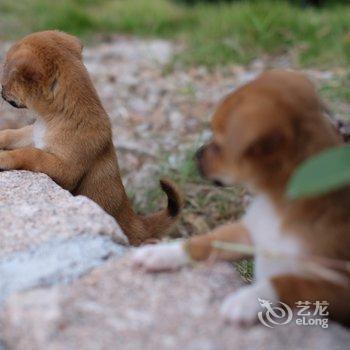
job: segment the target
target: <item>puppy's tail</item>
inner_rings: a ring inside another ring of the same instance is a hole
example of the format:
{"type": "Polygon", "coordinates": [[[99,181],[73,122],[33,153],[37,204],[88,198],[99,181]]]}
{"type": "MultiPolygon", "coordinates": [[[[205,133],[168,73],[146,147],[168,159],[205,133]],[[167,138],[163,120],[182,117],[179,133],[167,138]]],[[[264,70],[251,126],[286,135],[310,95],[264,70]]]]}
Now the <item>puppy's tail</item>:
{"type": "Polygon", "coordinates": [[[163,209],[156,213],[142,218],[145,227],[149,235],[149,238],[160,238],[169,233],[178,219],[180,215],[183,205],[183,197],[181,193],[175,184],[169,179],[164,178],[160,180],[160,185],[163,191],[166,193],[168,201],[167,208],[163,209]]]}

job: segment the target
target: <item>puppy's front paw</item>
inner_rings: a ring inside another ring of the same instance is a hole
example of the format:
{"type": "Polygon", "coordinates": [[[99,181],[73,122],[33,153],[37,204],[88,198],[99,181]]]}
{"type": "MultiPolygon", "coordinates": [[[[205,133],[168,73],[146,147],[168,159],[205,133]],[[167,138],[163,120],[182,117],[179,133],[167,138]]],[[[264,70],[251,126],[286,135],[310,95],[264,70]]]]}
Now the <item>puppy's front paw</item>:
{"type": "Polygon", "coordinates": [[[167,243],[163,243],[155,245],[149,246],[145,246],[140,248],[136,248],[132,256],[132,262],[134,266],[141,267],[147,271],[151,271],[156,272],[156,271],[175,270],[187,265],[190,261],[185,250],[183,246],[183,242],[177,241],[178,242],[167,243]]]}
{"type": "Polygon", "coordinates": [[[0,150],[5,149],[8,144],[8,135],[7,130],[3,130],[1,131],[0,132],[0,150]]]}
{"type": "Polygon", "coordinates": [[[15,169],[15,160],[11,155],[10,151],[0,151],[0,171],[3,170],[11,170],[15,169]]]}
{"type": "Polygon", "coordinates": [[[262,311],[262,307],[259,303],[258,298],[263,298],[273,302],[277,300],[276,294],[270,282],[261,282],[263,283],[258,283],[251,286],[244,287],[228,296],[224,301],[221,308],[221,313],[226,320],[240,325],[247,326],[254,324],[257,320],[259,311],[262,311]]]}

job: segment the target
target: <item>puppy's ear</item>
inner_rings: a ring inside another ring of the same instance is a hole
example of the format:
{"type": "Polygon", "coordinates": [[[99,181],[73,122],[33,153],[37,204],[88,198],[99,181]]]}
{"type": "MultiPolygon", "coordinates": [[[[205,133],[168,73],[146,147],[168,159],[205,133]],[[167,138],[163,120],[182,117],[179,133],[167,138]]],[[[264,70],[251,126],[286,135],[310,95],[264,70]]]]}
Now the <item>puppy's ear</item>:
{"type": "Polygon", "coordinates": [[[16,62],[15,68],[18,76],[26,82],[31,83],[36,83],[40,82],[43,78],[44,77],[44,73],[43,68],[38,60],[31,56],[27,56],[29,57],[24,57],[20,59],[16,62]]]}
{"type": "Polygon", "coordinates": [[[77,38],[77,37],[66,34],[67,36],[67,48],[68,46],[70,50],[77,58],[81,60],[82,59],[82,55],[83,45],[80,39],[77,38]]]}
{"type": "Polygon", "coordinates": [[[72,54],[77,58],[81,60],[82,59],[82,55],[83,45],[80,39],[72,35],[59,31],[53,31],[52,33],[54,37],[54,40],[64,47],[72,54]]]}
{"type": "Polygon", "coordinates": [[[253,143],[248,146],[245,152],[245,156],[252,158],[258,158],[263,157],[266,159],[271,159],[276,154],[286,145],[287,141],[287,135],[284,134],[282,130],[274,129],[255,140],[253,143]]]}

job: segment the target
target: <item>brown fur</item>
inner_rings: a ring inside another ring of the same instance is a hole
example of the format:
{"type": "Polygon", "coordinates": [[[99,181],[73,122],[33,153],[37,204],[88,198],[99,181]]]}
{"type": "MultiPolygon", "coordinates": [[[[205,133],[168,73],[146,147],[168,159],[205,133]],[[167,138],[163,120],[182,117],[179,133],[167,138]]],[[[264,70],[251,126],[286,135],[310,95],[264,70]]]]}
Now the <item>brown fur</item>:
{"type": "MultiPolygon", "coordinates": [[[[283,231],[295,236],[302,243],[303,249],[308,255],[350,261],[350,186],[316,198],[290,201],[286,197],[286,185],[296,167],[305,159],[327,148],[339,145],[341,141],[339,135],[324,115],[324,108],[311,82],[299,73],[275,70],[262,74],[259,78],[237,90],[225,99],[214,114],[212,126],[214,133],[213,140],[198,152],[199,167],[205,177],[228,186],[237,181],[245,183],[259,193],[264,193],[270,198],[282,220],[283,231]]],[[[308,278],[296,275],[283,275],[272,278],[272,283],[281,300],[292,305],[299,300],[329,300],[331,317],[346,324],[350,325],[350,276],[344,272],[345,284],[334,284],[321,278],[308,278]]],[[[246,243],[250,242],[249,233],[241,224],[234,224],[204,236],[187,240],[187,249],[193,259],[204,260],[216,250],[211,247],[212,239],[246,243]]],[[[243,258],[241,254],[236,254],[235,259],[243,258]]]]}
{"type": "Polygon", "coordinates": [[[0,148],[7,150],[0,153],[0,166],[1,170],[21,169],[45,173],[60,185],[76,195],[80,194],[91,198],[116,219],[128,237],[131,244],[137,245],[152,237],[159,237],[167,232],[178,218],[181,208],[181,198],[175,186],[169,180],[162,180],[161,185],[168,198],[168,208],[153,215],[143,218],[135,214],[127,197],[121,179],[116,155],[112,140],[110,121],[93,86],[87,71],[82,61],[82,45],[77,38],[58,31],[46,31],[29,35],[13,45],[7,54],[2,79],[2,97],[15,107],[22,108],[26,107],[37,112],[38,118],[34,125],[17,130],[0,131],[0,148]],[[38,120],[45,125],[45,132],[41,137],[44,144],[40,150],[35,144],[35,134],[38,120]]]}

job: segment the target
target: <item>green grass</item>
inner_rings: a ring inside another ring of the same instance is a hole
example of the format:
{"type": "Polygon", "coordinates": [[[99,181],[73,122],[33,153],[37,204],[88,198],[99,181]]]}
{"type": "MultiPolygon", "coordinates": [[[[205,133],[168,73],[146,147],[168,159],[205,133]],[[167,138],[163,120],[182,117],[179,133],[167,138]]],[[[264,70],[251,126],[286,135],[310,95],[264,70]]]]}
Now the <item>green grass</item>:
{"type": "Polygon", "coordinates": [[[239,273],[243,279],[243,280],[247,282],[251,282],[253,280],[254,272],[254,263],[252,259],[247,259],[249,260],[243,260],[237,263],[236,264],[236,268],[239,273]]]}
{"type": "Polygon", "coordinates": [[[285,1],[261,0],[224,3],[214,5],[206,3],[187,7],[180,2],[165,0],[64,0],[59,1],[39,0],[23,0],[18,2],[11,0],[0,0],[0,37],[14,39],[32,31],[57,28],[80,36],[87,40],[96,39],[96,34],[129,33],[141,36],[172,38],[185,43],[187,48],[177,59],[189,65],[202,64],[213,66],[231,63],[246,63],[253,59],[262,55],[278,55],[288,53],[294,60],[296,66],[311,66],[316,65],[320,67],[345,66],[350,63],[350,6],[338,4],[321,9],[302,9],[285,1]]]}

